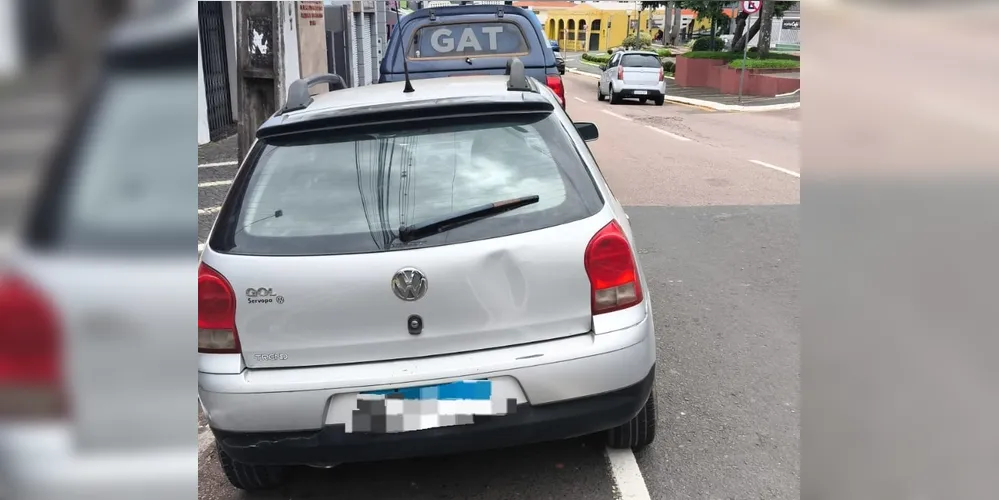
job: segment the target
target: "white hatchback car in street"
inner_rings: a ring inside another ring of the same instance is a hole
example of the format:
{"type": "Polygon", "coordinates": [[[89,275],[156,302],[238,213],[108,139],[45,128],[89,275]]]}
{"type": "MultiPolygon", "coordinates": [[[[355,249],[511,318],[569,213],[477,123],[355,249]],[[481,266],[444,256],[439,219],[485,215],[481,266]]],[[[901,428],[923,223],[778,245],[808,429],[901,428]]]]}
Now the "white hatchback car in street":
{"type": "Polygon", "coordinates": [[[619,51],[613,55],[606,65],[601,66],[602,73],[597,87],[597,100],[602,101],[609,96],[611,104],[619,104],[624,98],[632,98],[637,99],[642,103],[652,100],[657,105],[663,105],[665,100],[666,88],[663,66],[657,53],[648,51],[619,51]]]}
{"type": "Polygon", "coordinates": [[[336,75],[321,75],[293,83],[287,104],[257,130],[257,139],[239,169],[202,254],[199,270],[199,394],[227,478],[238,488],[252,490],[280,485],[287,465],[316,466],[461,452],[605,433],[609,447],[640,449],[654,441],[656,424],[654,386],[656,343],[650,303],[627,214],[611,193],[584,141],[598,138],[593,123],[572,123],[549,88],[524,74],[523,64],[514,58],[507,75],[425,79],[347,89],[336,75]],[[329,84],[337,90],[310,97],[308,87],[329,84]]]}

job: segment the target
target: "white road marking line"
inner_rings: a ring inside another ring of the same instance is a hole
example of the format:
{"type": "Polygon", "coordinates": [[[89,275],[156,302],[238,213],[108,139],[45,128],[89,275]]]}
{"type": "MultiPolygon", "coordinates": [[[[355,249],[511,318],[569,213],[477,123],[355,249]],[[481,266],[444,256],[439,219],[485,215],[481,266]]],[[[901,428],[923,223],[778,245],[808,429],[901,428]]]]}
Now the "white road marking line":
{"type": "Polygon", "coordinates": [[[668,136],[677,140],[684,141],[690,141],[691,139],[666,131],[656,127],[647,125],[646,127],[657,132],[668,136]]]}
{"type": "Polygon", "coordinates": [[[747,160],[752,163],[784,173],[795,177],[800,178],[800,174],[791,170],[786,169],[764,162],[757,160],[747,160]]]}
{"type": "Polygon", "coordinates": [[[631,119],[622,115],[620,115],[611,111],[605,110],[600,110],[603,112],[609,115],[616,117],[620,119],[631,121],[631,119]]]}
{"type": "Polygon", "coordinates": [[[618,493],[618,497],[622,500],[650,500],[650,495],[641,472],[638,466],[632,451],[628,449],[620,450],[607,448],[605,452],[611,469],[611,475],[618,493]]]}
{"type": "Polygon", "coordinates": [[[221,208],[220,206],[215,206],[217,207],[211,207],[197,210],[199,215],[208,214],[213,214],[219,212],[221,208]]]}
{"type": "Polygon", "coordinates": [[[790,96],[796,94],[800,92],[800,88],[791,92],[780,94],[776,94],[775,97],[783,97],[790,96]]]}
{"type": "Polygon", "coordinates": [[[588,101],[585,101],[585,100],[578,97],[573,96],[575,97],[574,98],[580,102],[586,103],[588,101]]]}
{"type": "Polygon", "coordinates": [[[218,181],[203,182],[198,184],[198,188],[204,188],[211,187],[228,185],[232,184],[233,180],[222,180],[218,181]]]}
{"type": "Polygon", "coordinates": [[[227,161],[225,162],[207,163],[198,165],[198,168],[208,168],[226,166],[234,166],[239,163],[235,161],[227,161]]]}

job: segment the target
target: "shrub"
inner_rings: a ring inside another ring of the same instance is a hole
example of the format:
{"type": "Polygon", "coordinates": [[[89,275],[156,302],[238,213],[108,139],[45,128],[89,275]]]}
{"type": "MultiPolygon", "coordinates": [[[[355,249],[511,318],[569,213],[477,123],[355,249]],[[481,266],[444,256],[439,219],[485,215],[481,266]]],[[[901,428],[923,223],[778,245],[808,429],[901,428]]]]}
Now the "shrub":
{"type": "Polygon", "coordinates": [[[603,64],[608,62],[611,56],[610,55],[596,54],[585,53],[580,57],[585,61],[599,64],[603,64]]]}
{"type": "Polygon", "coordinates": [[[606,51],[606,52],[608,55],[612,55],[613,54],[613,50],[612,48],[608,48],[606,51]]]}
{"type": "Polygon", "coordinates": [[[662,65],[663,67],[664,72],[669,73],[675,73],[675,62],[666,60],[668,61],[663,61],[662,65]]]}
{"type": "MultiPolygon", "coordinates": [[[[695,40],[692,46],[692,51],[709,51],[712,47],[711,43],[712,37],[702,37],[695,40]]],[[[722,50],[725,46],[724,39],[715,37],[714,40],[714,50],[722,50]]]]}
{"type": "Polygon", "coordinates": [[[685,57],[695,59],[711,59],[731,61],[742,56],[741,52],[739,53],[734,53],[719,51],[692,51],[682,54],[682,57],[685,57]]]}
{"type": "Polygon", "coordinates": [[[661,49],[657,49],[657,53],[659,57],[672,57],[673,55],[670,49],[663,48],[661,49]]]}
{"type": "MultiPolygon", "coordinates": [[[[745,69],[800,69],[800,61],[796,61],[783,59],[771,59],[747,59],[745,62],[745,69]]],[[[737,59],[732,61],[728,65],[730,68],[737,69],[743,68],[743,59],[737,59]]]]}
{"type": "Polygon", "coordinates": [[[622,46],[631,49],[646,49],[651,47],[651,37],[643,32],[626,36],[622,42],[622,46]]]}

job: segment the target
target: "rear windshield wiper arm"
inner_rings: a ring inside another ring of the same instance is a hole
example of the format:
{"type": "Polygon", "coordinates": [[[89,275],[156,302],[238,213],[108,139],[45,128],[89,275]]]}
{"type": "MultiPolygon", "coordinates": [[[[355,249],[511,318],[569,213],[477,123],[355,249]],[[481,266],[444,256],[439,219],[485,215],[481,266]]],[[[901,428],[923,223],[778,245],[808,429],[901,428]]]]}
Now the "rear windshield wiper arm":
{"type": "Polygon", "coordinates": [[[479,220],[539,202],[539,195],[532,195],[523,197],[500,201],[483,205],[435,219],[416,224],[401,227],[399,231],[399,240],[404,243],[413,241],[444,232],[475,222],[479,220]]]}

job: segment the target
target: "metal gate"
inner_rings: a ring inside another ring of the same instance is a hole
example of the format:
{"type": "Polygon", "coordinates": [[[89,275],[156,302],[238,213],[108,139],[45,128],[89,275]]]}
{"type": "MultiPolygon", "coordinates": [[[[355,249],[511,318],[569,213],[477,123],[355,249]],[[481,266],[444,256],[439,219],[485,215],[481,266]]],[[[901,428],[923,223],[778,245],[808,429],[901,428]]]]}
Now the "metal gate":
{"type": "Polygon", "coordinates": [[[364,59],[365,65],[363,72],[363,81],[362,85],[369,85],[375,83],[372,77],[374,73],[372,67],[372,26],[374,19],[374,15],[363,13],[362,18],[361,57],[364,59]]]}
{"type": "Polygon", "coordinates": [[[221,7],[228,4],[217,1],[198,2],[199,35],[201,39],[202,59],[206,96],[210,141],[216,141],[232,134],[235,130],[232,112],[225,32],[221,7]]]}
{"type": "MultiPolygon", "coordinates": [[[[348,87],[353,86],[350,56],[350,25],[348,18],[347,6],[336,5],[325,7],[325,19],[327,40],[328,72],[339,75],[348,87]]],[[[332,83],[329,88],[332,90],[332,83]]]]}

